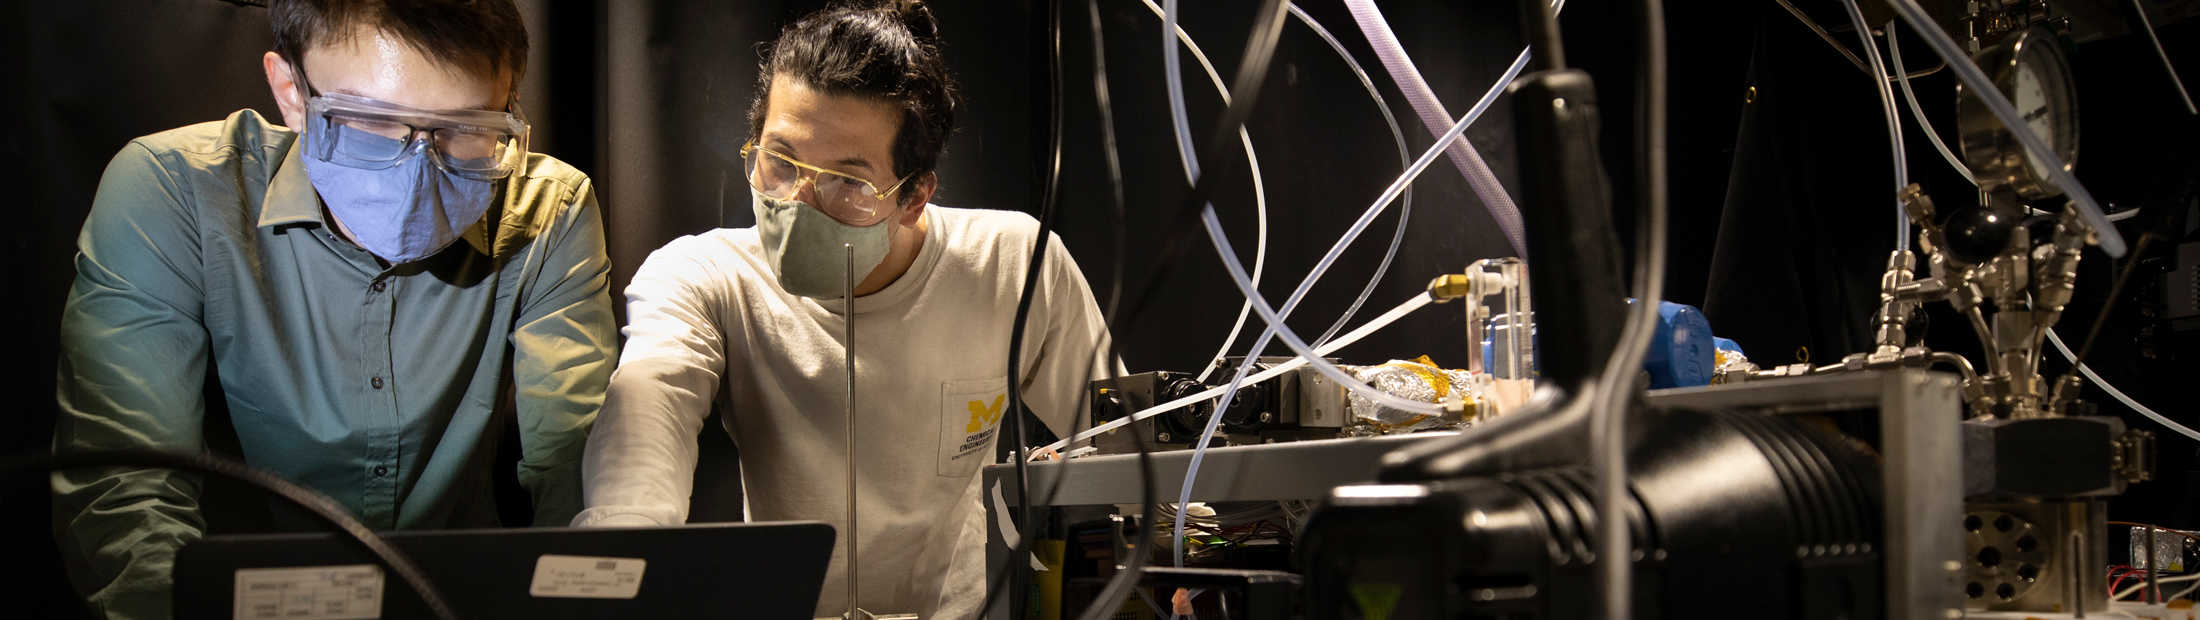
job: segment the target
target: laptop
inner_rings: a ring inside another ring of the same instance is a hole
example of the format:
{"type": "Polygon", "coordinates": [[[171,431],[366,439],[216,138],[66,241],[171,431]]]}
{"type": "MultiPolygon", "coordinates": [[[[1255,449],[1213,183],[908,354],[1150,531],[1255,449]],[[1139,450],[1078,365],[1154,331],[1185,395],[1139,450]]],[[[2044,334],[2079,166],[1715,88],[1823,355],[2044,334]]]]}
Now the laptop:
{"type": "MultiPolygon", "coordinates": [[[[836,536],[831,526],[817,521],[637,528],[547,528],[385,532],[383,538],[410,557],[458,615],[465,618],[619,618],[726,617],[810,620],[817,604],[836,536]]],[[[181,547],[174,561],[174,609],[176,618],[326,620],[433,617],[408,585],[347,536],[323,533],[211,536],[181,547]]]]}

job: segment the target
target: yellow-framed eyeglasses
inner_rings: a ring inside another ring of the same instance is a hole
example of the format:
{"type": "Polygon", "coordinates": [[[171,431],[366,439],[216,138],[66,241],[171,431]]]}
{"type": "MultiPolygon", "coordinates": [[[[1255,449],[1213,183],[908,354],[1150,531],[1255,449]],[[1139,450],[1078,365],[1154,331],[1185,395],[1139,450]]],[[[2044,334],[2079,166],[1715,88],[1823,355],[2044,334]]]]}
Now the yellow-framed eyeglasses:
{"type": "Polygon", "coordinates": [[[869,226],[884,220],[895,211],[898,202],[892,198],[899,189],[918,175],[914,172],[884,189],[859,176],[802,162],[782,153],[756,145],[752,140],[744,143],[741,152],[750,185],[765,196],[779,200],[788,200],[800,191],[802,184],[809,183],[815,191],[817,202],[812,206],[839,221],[853,226],[869,226]]]}

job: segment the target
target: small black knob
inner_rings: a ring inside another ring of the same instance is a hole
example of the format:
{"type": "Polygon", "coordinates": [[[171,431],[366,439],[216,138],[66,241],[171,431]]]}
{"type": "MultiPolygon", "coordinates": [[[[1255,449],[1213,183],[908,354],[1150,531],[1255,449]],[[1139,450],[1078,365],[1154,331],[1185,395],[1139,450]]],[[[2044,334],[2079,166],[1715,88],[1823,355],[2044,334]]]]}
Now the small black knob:
{"type": "Polygon", "coordinates": [[[2008,248],[2015,228],[2022,220],[2014,214],[1982,207],[1966,207],[1953,212],[1945,226],[1946,246],[1950,256],[1965,264],[1980,264],[1990,260],[2008,248]]]}

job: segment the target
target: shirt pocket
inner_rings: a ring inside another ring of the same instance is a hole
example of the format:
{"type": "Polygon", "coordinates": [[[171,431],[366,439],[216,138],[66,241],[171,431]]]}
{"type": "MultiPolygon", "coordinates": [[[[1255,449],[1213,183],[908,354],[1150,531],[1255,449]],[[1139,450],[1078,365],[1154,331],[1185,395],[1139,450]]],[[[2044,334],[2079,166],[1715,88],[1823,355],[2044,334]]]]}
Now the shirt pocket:
{"type": "Polygon", "coordinates": [[[1003,417],[1011,410],[1006,401],[1005,379],[1001,377],[943,382],[941,387],[936,474],[947,477],[966,477],[972,475],[980,464],[988,460],[1003,417]]]}

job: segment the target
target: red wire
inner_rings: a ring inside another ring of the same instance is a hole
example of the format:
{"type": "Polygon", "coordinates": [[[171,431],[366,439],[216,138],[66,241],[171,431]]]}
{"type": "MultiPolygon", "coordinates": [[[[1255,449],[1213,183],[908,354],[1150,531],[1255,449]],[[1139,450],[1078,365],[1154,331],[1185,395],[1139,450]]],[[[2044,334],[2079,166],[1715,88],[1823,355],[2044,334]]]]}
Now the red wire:
{"type": "Polygon", "coordinates": [[[2108,595],[2113,598],[2119,587],[2125,579],[2145,572],[2137,569],[2131,569],[2115,577],[2108,589],[2108,595]]]}

